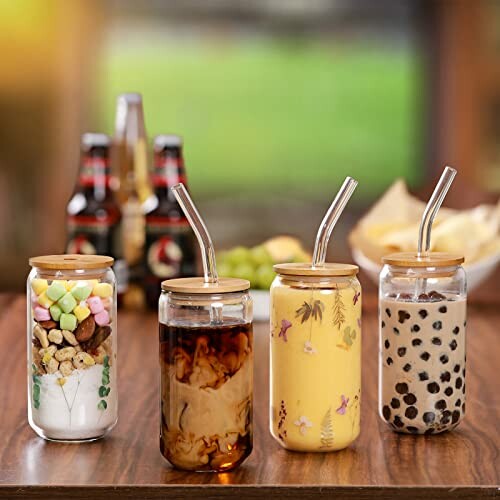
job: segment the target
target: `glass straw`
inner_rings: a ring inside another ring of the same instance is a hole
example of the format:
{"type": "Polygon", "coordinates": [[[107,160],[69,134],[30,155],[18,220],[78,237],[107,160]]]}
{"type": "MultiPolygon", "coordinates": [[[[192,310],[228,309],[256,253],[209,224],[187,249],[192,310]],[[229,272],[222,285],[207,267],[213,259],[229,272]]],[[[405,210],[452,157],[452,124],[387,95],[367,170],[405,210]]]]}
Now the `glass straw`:
{"type": "Polygon", "coordinates": [[[194,204],[185,187],[181,182],[171,188],[179,204],[190,224],[198,240],[201,249],[204,278],[204,283],[218,283],[218,277],[216,267],[215,251],[212,241],[205,224],[194,204]]]}
{"type": "Polygon", "coordinates": [[[347,176],[343,184],[325,215],[318,230],[315,242],[312,264],[312,268],[322,267],[325,262],[328,243],[335,225],[358,184],[356,180],[347,176]]]}
{"type": "Polygon", "coordinates": [[[452,183],[457,172],[456,170],[448,166],[446,166],[428,202],[423,214],[419,230],[418,246],[418,250],[417,254],[418,258],[425,257],[427,256],[430,250],[432,224],[437,213],[452,183]],[[424,244],[424,236],[425,238],[425,247],[424,244]]]}

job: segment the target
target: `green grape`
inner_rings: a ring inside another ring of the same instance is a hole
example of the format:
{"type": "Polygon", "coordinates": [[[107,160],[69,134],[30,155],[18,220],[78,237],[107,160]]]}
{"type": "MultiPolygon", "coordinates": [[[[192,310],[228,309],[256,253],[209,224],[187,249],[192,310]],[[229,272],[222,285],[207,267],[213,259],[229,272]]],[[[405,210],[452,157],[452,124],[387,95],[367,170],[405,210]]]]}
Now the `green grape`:
{"type": "Polygon", "coordinates": [[[217,271],[219,276],[224,277],[233,277],[233,267],[226,262],[221,262],[217,261],[217,271]]]}
{"type": "Polygon", "coordinates": [[[254,265],[258,267],[265,264],[272,264],[272,260],[271,256],[264,246],[260,245],[255,247],[250,250],[250,256],[254,265]]]}
{"type": "Polygon", "coordinates": [[[267,264],[261,265],[258,269],[256,274],[257,278],[258,288],[265,290],[269,289],[276,275],[271,266],[267,264]]]}
{"type": "Polygon", "coordinates": [[[242,246],[238,246],[229,251],[226,255],[225,260],[228,264],[232,266],[237,266],[246,263],[250,261],[250,250],[247,248],[242,246]]]}
{"type": "Polygon", "coordinates": [[[256,278],[253,266],[248,263],[242,263],[233,268],[233,277],[243,279],[250,281],[252,286],[256,283],[256,278]]]}

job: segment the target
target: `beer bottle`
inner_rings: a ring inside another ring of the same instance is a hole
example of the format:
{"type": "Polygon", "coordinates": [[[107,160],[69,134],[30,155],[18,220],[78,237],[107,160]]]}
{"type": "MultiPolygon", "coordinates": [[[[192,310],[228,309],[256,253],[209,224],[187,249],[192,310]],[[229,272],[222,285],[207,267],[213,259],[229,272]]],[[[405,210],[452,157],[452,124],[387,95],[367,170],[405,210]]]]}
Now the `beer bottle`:
{"type": "Polygon", "coordinates": [[[154,138],[154,168],[152,176],[152,182],[154,189],[153,202],[147,204],[146,217],[146,248],[144,261],[146,298],[148,306],[152,308],[157,308],[161,287],[161,282],[166,279],[191,276],[195,275],[196,267],[196,243],[195,236],[188,222],[169,187],[181,182],[187,187],[186,174],[183,161],[182,148],[182,139],[175,135],[160,135],[154,138]]]}
{"type": "Polygon", "coordinates": [[[144,247],[145,225],[143,204],[151,198],[152,194],[149,182],[148,167],[147,139],[143,111],[142,96],[136,92],[118,95],[115,129],[113,156],[114,169],[119,179],[118,199],[121,207],[123,219],[123,252],[129,271],[129,287],[125,300],[125,304],[140,308],[143,302],[142,279],[142,267],[144,247]]]}
{"type": "Polygon", "coordinates": [[[127,285],[127,267],[122,257],[121,240],[121,211],[112,187],[112,179],[110,173],[110,151],[111,141],[108,135],[97,133],[87,133],[82,135],[81,148],[81,163],[76,188],[67,206],[67,253],[109,255],[115,258],[114,270],[117,278],[117,290],[120,295],[126,291],[127,285]]]}

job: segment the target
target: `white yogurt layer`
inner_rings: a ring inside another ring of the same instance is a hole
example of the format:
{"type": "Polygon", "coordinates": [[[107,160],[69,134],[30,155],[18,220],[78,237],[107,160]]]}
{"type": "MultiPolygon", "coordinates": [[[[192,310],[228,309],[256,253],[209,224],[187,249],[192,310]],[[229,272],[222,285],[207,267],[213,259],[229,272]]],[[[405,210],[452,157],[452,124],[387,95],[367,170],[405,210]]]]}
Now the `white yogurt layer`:
{"type": "Polygon", "coordinates": [[[57,380],[63,378],[59,372],[39,376],[40,382],[40,404],[37,410],[32,404],[32,419],[34,424],[42,429],[45,436],[54,439],[88,439],[101,436],[115,424],[117,417],[117,395],[115,370],[110,366],[110,383],[106,387],[110,388],[109,396],[101,398],[98,392],[102,382],[103,365],[97,364],[83,370],[74,370],[71,375],[65,378],[66,382],[61,386],[57,380]],[[103,399],[107,404],[107,409],[99,409],[98,404],[103,399]]]}

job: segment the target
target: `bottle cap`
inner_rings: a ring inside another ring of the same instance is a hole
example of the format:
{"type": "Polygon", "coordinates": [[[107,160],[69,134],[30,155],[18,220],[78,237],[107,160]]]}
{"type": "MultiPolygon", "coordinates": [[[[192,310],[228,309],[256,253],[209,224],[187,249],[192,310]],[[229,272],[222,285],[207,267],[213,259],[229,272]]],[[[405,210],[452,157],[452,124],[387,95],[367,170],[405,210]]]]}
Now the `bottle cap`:
{"type": "Polygon", "coordinates": [[[157,135],[154,139],[154,150],[158,152],[162,150],[166,147],[182,147],[183,141],[181,137],[177,135],[171,134],[163,134],[161,135],[157,135]]]}
{"type": "Polygon", "coordinates": [[[88,150],[93,147],[109,147],[111,143],[111,138],[107,134],[101,133],[83,133],[81,140],[81,145],[83,150],[88,150]]]}

